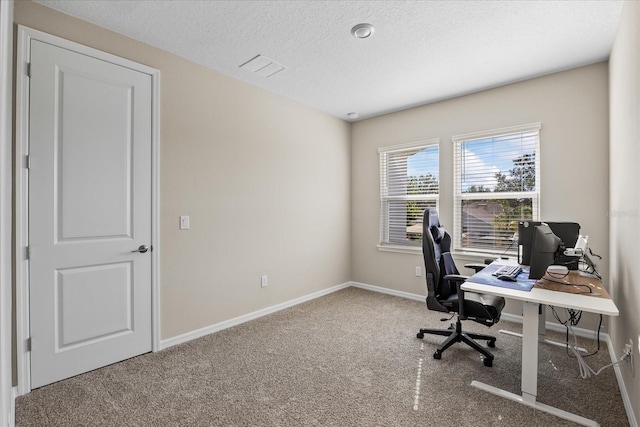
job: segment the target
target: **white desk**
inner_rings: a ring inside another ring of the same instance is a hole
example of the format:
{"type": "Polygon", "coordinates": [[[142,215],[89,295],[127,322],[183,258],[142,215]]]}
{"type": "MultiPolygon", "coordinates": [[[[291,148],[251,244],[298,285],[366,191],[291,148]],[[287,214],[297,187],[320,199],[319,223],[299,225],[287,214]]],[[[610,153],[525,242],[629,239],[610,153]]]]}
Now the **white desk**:
{"type": "MultiPolygon", "coordinates": [[[[494,394],[526,405],[574,422],[587,426],[600,426],[597,422],[536,401],[537,393],[538,358],[538,348],[540,323],[544,329],[544,319],[540,321],[539,310],[541,305],[552,305],[556,307],[567,308],[611,316],[618,316],[619,312],[614,302],[609,298],[605,298],[554,291],[535,287],[529,292],[476,283],[469,281],[462,284],[462,290],[499,296],[523,301],[523,325],[521,395],[515,394],[481,382],[473,381],[470,385],[494,394]]],[[[511,265],[514,261],[500,261],[511,265]]]]}

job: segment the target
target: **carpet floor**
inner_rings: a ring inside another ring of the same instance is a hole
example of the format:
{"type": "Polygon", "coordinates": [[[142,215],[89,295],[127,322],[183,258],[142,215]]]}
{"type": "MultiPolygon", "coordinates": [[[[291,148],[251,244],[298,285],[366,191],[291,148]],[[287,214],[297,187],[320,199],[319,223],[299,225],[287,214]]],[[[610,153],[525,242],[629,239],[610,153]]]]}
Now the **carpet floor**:
{"type": "MultiPolygon", "coordinates": [[[[433,360],[432,353],[444,337],[428,335],[421,341],[415,336],[420,327],[446,328],[449,323],[440,321],[441,314],[428,311],[424,303],[354,288],[349,288],[168,349],[140,356],[34,390],[16,400],[16,426],[37,426],[569,426],[576,424],[470,387],[471,380],[477,380],[516,393],[520,390],[521,362],[521,340],[517,337],[497,333],[500,328],[518,332],[522,325],[504,320],[491,329],[470,321],[463,323],[463,330],[497,335],[493,367],[485,367],[478,353],[460,342],[444,352],[441,360],[433,360]]],[[[581,380],[577,363],[562,347],[539,345],[538,401],[596,420],[603,426],[629,426],[613,369],[609,368],[596,377],[581,380]]],[[[599,352],[586,360],[595,370],[611,362],[604,342],[599,352]]],[[[580,345],[593,349],[596,341],[579,338],[580,345]]],[[[549,332],[549,338],[562,341],[564,334],[549,332]]]]}

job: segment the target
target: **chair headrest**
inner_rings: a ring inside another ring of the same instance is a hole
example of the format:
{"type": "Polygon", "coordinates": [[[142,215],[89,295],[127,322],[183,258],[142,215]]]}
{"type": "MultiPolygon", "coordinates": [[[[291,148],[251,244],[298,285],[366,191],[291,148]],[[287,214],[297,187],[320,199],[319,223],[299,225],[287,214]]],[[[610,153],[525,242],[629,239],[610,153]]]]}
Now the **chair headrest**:
{"type": "Polygon", "coordinates": [[[440,225],[438,213],[437,209],[433,208],[429,208],[425,210],[425,211],[423,220],[428,228],[433,238],[434,242],[440,243],[445,233],[445,229],[440,225]]]}
{"type": "Polygon", "coordinates": [[[427,220],[427,224],[429,228],[434,227],[432,226],[439,227],[440,227],[440,225],[438,213],[437,209],[433,208],[429,208],[425,210],[425,219],[427,220]]]}

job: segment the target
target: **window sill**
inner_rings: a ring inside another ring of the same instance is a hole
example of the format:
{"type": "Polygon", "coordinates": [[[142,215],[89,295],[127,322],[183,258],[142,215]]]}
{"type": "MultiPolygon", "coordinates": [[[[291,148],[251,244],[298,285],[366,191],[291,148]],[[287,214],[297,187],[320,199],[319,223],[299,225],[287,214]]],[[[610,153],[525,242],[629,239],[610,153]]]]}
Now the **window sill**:
{"type": "MultiPolygon", "coordinates": [[[[510,258],[516,259],[518,254],[511,254],[509,253],[505,254],[486,252],[464,251],[454,251],[452,253],[454,257],[474,262],[478,262],[482,263],[485,259],[490,258],[496,259],[501,256],[507,256],[510,258]]],[[[422,246],[408,246],[384,244],[378,244],[377,247],[378,251],[383,252],[402,253],[416,255],[422,255],[422,246]]]]}
{"type": "Polygon", "coordinates": [[[464,251],[455,251],[454,249],[453,254],[456,259],[458,258],[474,262],[478,262],[482,263],[486,259],[497,259],[502,256],[506,256],[512,259],[517,259],[517,254],[513,253],[498,253],[486,252],[464,251]]]}
{"type": "Polygon", "coordinates": [[[422,255],[422,246],[408,246],[381,244],[377,244],[378,251],[385,252],[402,253],[416,255],[422,255]]]}

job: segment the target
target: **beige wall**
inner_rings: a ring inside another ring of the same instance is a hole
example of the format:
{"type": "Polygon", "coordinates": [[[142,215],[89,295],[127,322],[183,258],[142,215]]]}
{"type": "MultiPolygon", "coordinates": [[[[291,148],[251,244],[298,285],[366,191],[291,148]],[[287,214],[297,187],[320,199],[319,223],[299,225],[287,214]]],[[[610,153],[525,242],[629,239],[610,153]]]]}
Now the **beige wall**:
{"type": "Polygon", "coordinates": [[[621,20],[609,62],[610,76],[610,227],[610,247],[611,293],[620,311],[620,316],[611,320],[610,334],[614,349],[619,357],[629,338],[633,341],[635,376],[633,376],[629,366],[625,364],[621,369],[625,386],[637,420],[640,415],[640,376],[638,369],[640,362],[638,342],[640,338],[640,281],[639,268],[640,250],[639,246],[640,236],[640,55],[640,2],[626,2],[621,13],[621,20]]]}
{"type": "MultiPolygon", "coordinates": [[[[415,267],[424,265],[421,254],[401,254],[378,251],[379,231],[379,172],[378,147],[440,137],[440,221],[451,230],[453,220],[453,147],[451,136],[541,121],[541,219],[549,221],[575,221],[581,224],[583,233],[590,235],[590,246],[604,258],[597,264],[606,281],[608,274],[608,220],[605,214],[608,209],[609,197],[608,174],[608,72],[606,63],[600,63],[428,105],[355,123],[352,127],[352,280],[411,293],[426,295],[425,278],[415,276],[415,267]]],[[[509,304],[507,311],[521,315],[518,305],[509,304]]],[[[474,259],[458,257],[459,261],[468,262],[474,259]]]]}
{"type": "Polygon", "coordinates": [[[235,80],[162,51],[31,2],[20,1],[15,4],[15,22],[159,69],[161,74],[161,247],[161,337],[166,339],[346,282],[350,279],[350,124],[268,92],[235,80]],[[191,230],[178,231],[179,215],[191,215],[191,230]],[[260,275],[269,275],[269,287],[260,288],[260,275]]]}

